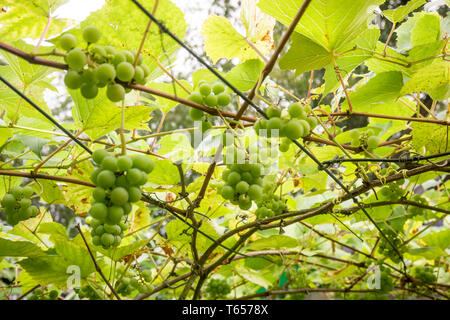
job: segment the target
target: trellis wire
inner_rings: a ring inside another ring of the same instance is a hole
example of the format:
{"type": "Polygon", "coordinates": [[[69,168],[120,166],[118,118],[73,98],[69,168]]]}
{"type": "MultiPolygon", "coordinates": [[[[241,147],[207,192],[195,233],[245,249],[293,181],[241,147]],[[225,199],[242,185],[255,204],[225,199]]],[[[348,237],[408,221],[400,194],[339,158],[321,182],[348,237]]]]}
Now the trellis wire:
{"type": "MultiPolygon", "coordinates": [[[[260,114],[265,118],[269,119],[265,112],[261,109],[239,90],[236,88],[215,70],[205,61],[199,56],[187,45],[168,29],[136,0],[131,0],[135,5],[155,23],[157,24],[161,31],[167,34],[176,42],[193,56],[198,61],[217,77],[234,92],[256,110],[260,114]]],[[[298,141],[291,139],[295,145],[296,145],[309,157],[318,165],[319,170],[325,171],[346,193],[350,195],[353,201],[363,212],[383,237],[391,246],[400,258],[405,268],[406,266],[403,257],[396,247],[387,237],[357,199],[340,180],[313,155],[303,146],[298,141]]],[[[344,226],[354,234],[345,224],[344,226]]]]}

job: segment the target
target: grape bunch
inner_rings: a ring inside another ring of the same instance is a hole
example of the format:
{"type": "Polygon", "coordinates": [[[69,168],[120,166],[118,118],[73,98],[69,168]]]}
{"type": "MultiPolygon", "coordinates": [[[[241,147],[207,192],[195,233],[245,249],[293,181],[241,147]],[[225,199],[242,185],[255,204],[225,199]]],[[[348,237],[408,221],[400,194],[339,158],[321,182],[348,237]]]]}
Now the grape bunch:
{"type": "MultiPolygon", "coordinates": [[[[378,251],[378,252],[384,256],[389,258],[395,263],[399,263],[401,260],[399,256],[395,250],[387,240],[383,237],[382,236],[379,242],[378,251]]],[[[402,249],[400,246],[402,243],[401,239],[399,239],[396,233],[392,230],[388,228],[384,228],[383,232],[393,245],[397,248],[400,253],[402,253],[402,249]]]]}
{"type": "Polygon", "coordinates": [[[381,188],[379,194],[384,198],[388,200],[395,201],[399,199],[403,196],[404,192],[404,190],[400,187],[404,182],[405,181],[402,179],[390,183],[381,188]]]}
{"type": "Polygon", "coordinates": [[[429,266],[414,266],[411,271],[412,276],[418,280],[426,284],[432,284],[436,282],[437,278],[434,274],[433,272],[433,268],[429,266]]]}
{"type": "Polygon", "coordinates": [[[271,217],[282,214],[286,209],[286,204],[279,196],[269,192],[264,192],[263,196],[256,202],[258,207],[259,208],[255,211],[255,215],[259,218],[266,218],[271,217]]]}
{"type": "Polygon", "coordinates": [[[368,148],[370,150],[376,149],[379,145],[381,140],[377,137],[372,129],[368,129],[367,131],[362,134],[361,134],[359,130],[355,129],[354,129],[350,131],[351,142],[351,146],[355,147],[359,147],[361,144],[368,148]]]}
{"type": "Polygon", "coordinates": [[[206,287],[205,292],[209,299],[213,300],[226,297],[231,291],[231,287],[230,286],[225,279],[220,279],[212,278],[208,283],[206,287]]]}
{"type": "MultiPolygon", "coordinates": [[[[424,209],[419,207],[410,205],[407,210],[412,216],[419,215],[423,213],[424,209]]],[[[428,205],[429,202],[423,197],[421,195],[417,194],[413,195],[410,200],[421,204],[428,205]]]]}
{"type": "Polygon", "coordinates": [[[380,286],[379,291],[382,293],[387,293],[393,290],[394,288],[392,278],[390,275],[390,270],[389,268],[385,268],[381,266],[380,269],[380,286]]]}
{"type": "Polygon", "coordinates": [[[90,45],[99,41],[101,34],[97,28],[92,26],[85,27],[82,34],[84,39],[88,44],[88,50],[83,50],[77,47],[78,43],[77,39],[73,34],[69,33],[64,34],[59,40],[60,47],[67,52],[65,60],[69,67],[69,69],[64,79],[65,85],[71,89],[80,89],[81,95],[87,99],[94,99],[98,94],[98,88],[107,87],[106,94],[109,100],[116,102],[123,100],[126,92],[129,92],[119,82],[126,83],[132,82],[143,85],[147,82],[147,78],[150,74],[150,69],[147,65],[143,64],[143,55],[136,57],[138,53],[134,50],[130,51],[126,50],[120,52],[111,46],[90,45]]]}
{"type": "MultiPolygon", "coordinates": [[[[205,105],[212,108],[216,108],[218,106],[224,107],[228,105],[231,101],[230,94],[225,92],[226,88],[223,84],[219,82],[213,83],[208,83],[204,80],[199,82],[198,91],[195,91],[190,94],[187,99],[202,105],[205,105]]],[[[203,111],[195,108],[190,108],[190,116],[193,121],[199,121],[203,119],[205,115],[203,111]]]]}
{"type": "Polygon", "coordinates": [[[117,292],[122,295],[126,296],[130,294],[136,290],[140,293],[143,293],[152,291],[152,285],[144,283],[146,282],[150,282],[152,277],[151,270],[146,270],[142,271],[141,275],[142,277],[141,281],[138,280],[138,276],[136,272],[132,269],[128,269],[122,277],[122,275],[125,271],[124,267],[120,265],[118,269],[119,275],[119,283],[117,288],[117,292]]]}
{"type": "Polygon", "coordinates": [[[101,167],[94,170],[90,178],[96,186],[92,193],[94,201],[89,211],[90,218],[88,222],[92,228],[92,241],[94,245],[101,246],[105,249],[117,246],[121,243],[123,233],[127,228],[124,221],[126,216],[132,211],[132,204],[140,200],[142,196],[140,186],[144,185],[147,181],[149,173],[153,170],[154,164],[153,160],[142,155],[136,155],[132,157],[122,155],[117,157],[103,149],[98,149],[92,155],[93,160],[101,167]]]}
{"type": "Polygon", "coordinates": [[[55,288],[56,289],[49,289],[51,290],[46,289],[36,288],[27,298],[27,300],[57,300],[60,294],[59,290],[55,288]]]}
{"type": "Polygon", "coordinates": [[[265,133],[267,137],[272,137],[272,130],[278,130],[279,137],[282,138],[279,148],[281,152],[287,152],[289,148],[291,141],[308,135],[318,124],[316,118],[307,115],[311,112],[311,107],[308,105],[303,105],[297,102],[291,104],[288,108],[288,113],[283,115],[282,110],[272,107],[267,110],[267,115],[269,119],[260,119],[255,123],[254,128],[257,134],[261,136],[265,133]]]}
{"type": "MultiPolygon", "coordinates": [[[[288,279],[287,289],[295,289],[308,288],[309,282],[307,274],[307,270],[296,267],[289,267],[286,271],[286,275],[288,279]]],[[[303,292],[296,293],[292,293],[285,296],[285,300],[303,300],[307,297],[307,293],[303,292]]]]}
{"type": "Polygon", "coordinates": [[[225,170],[222,175],[222,180],[226,183],[221,189],[220,193],[224,199],[229,200],[234,204],[239,206],[242,210],[246,210],[250,209],[253,200],[255,201],[261,198],[263,190],[262,188],[261,167],[259,164],[251,164],[247,162],[246,163],[240,164],[227,165],[228,169],[225,170]]]}
{"type": "Polygon", "coordinates": [[[99,295],[97,291],[92,288],[92,287],[88,285],[79,289],[75,289],[75,291],[80,299],[95,300],[103,300],[103,298],[99,295]]]}
{"type": "Polygon", "coordinates": [[[33,194],[32,188],[28,186],[24,187],[15,186],[9,190],[9,193],[5,194],[1,202],[1,204],[7,216],[6,219],[7,223],[13,226],[17,224],[21,221],[26,220],[39,214],[39,208],[31,204],[31,197],[33,194]]]}

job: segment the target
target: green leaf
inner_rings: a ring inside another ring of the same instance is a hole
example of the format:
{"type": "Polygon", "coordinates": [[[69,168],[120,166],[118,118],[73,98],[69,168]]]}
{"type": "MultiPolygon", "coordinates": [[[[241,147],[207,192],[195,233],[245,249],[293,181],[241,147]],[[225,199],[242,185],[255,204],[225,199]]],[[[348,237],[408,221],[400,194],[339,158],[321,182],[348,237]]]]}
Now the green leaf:
{"type": "Polygon", "coordinates": [[[423,248],[411,248],[406,252],[414,256],[420,256],[425,258],[429,260],[433,260],[439,257],[447,255],[446,254],[442,249],[435,247],[425,247],[423,248]]]}
{"type": "Polygon", "coordinates": [[[260,250],[269,249],[288,248],[292,248],[297,246],[298,245],[297,240],[288,236],[282,235],[272,235],[272,236],[265,238],[259,239],[253,242],[249,245],[249,250],[260,250]]]}
{"type": "Polygon", "coordinates": [[[421,154],[427,155],[440,153],[445,152],[449,150],[449,146],[448,131],[446,127],[438,124],[418,122],[410,125],[413,127],[412,134],[412,143],[415,150],[421,154]]]}
{"type": "Polygon", "coordinates": [[[444,231],[430,233],[420,239],[422,240],[431,247],[438,247],[444,250],[448,249],[450,246],[450,230],[442,230],[444,231]]]}
{"type": "Polygon", "coordinates": [[[426,92],[430,94],[433,99],[440,100],[447,99],[450,95],[450,62],[440,61],[424,67],[416,72],[411,78],[403,87],[401,91],[402,96],[413,92],[426,92]]]}
{"type": "Polygon", "coordinates": [[[383,11],[383,15],[389,20],[394,23],[397,23],[402,21],[407,17],[409,13],[415,10],[421,6],[422,5],[426,3],[426,1],[424,0],[410,0],[406,5],[395,8],[397,9],[383,11]]]}
{"type": "Polygon", "coordinates": [[[43,191],[40,196],[42,200],[43,200],[48,203],[55,204],[63,204],[65,203],[65,199],[63,194],[59,186],[55,182],[50,180],[38,179],[40,186],[36,184],[33,186],[36,193],[39,193],[41,190],[41,185],[42,187],[42,191],[43,191]]]}
{"type": "Polygon", "coordinates": [[[261,60],[253,59],[244,62],[236,66],[226,74],[225,78],[234,86],[241,91],[247,91],[253,88],[253,87],[258,80],[261,72],[264,67],[264,64],[261,60]]]}
{"type": "Polygon", "coordinates": [[[13,241],[2,238],[0,238],[0,256],[17,257],[40,257],[48,255],[38,247],[38,246],[31,242],[25,241],[13,241]]]}
{"type": "Polygon", "coordinates": [[[18,141],[19,141],[25,145],[30,148],[30,150],[40,158],[41,158],[41,153],[43,148],[48,142],[48,140],[36,137],[24,135],[16,135],[14,139],[18,141]]]}
{"type": "Polygon", "coordinates": [[[330,53],[325,48],[311,40],[307,37],[299,33],[295,32],[291,37],[292,39],[292,43],[288,52],[280,59],[279,64],[281,69],[296,69],[296,74],[300,74],[308,71],[321,69],[332,62],[330,53]]]}
{"type": "Polygon", "coordinates": [[[397,46],[400,50],[404,51],[416,46],[436,41],[441,40],[441,31],[440,18],[438,14],[427,12],[417,12],[398,28],[396,29],[397,39],[397,46]]]}
{"type": "Polygon", "coordinates": [[[146,244],[151,240],[149,239],[145,239],[137,241],[136,241],[130,244],[120,246],[114,249],[110,250],[105,250],[100,247],[96,247],[95,249],[100,252],[111,258],[114,261],[118,261],[124,257],[128,255],[130,255],[136,252],[146,246],[146,244]]]}
{"type": "MultiPolygon", "coordinates": [[[[153,82],[147,85],[151,88],[162,91],[166,93],[174,95],[181,98],[186,98],[189,94],[177,84],[169,83],[163,83],[153,82]],[[175,85],[175,91],[173,90],[175,85]]],[[[157,107],[165,113],[169,112],[171,110],[179,104],[178,102],[157,96],[155,95],[156,102],[152,102],[159,106],[157,107]]],[[[184,87],[191,91],[192,91],[191,85],[185,80],[181,80],[180,83],[182,83],[184,87]]]]}
{"type": "Polygon", "coordinates": [[[190,136],[185,134],[179,133],[172,133],[174,134],[167,135],[161,138],[158,142],[161,146],[157,154],[165,155],[168,159],[169,158],[173,161],[177,161],[181,160],[188,161],[193,155],[193,149],[190,142],[190,136]]]}
{"type": "Polygon", "coordinates": [[[155,165],[154,169],[149,175],[148,181],[156,185],[174,185],[180,182],[180,178],[178,170],[176,166],[170,161],[165,159],[163,160],[154,160],[155,165]]]}
{"type": "MultiPolygon", "coordinates": [[[[374,16],[372,8],[381,4],[384,0],[369,0],[365,1],[343,0],[316,0],[311,2],[295,30],[325,48],[330,52],[334,51],[358,37],[367,28],[368,23],[374,16]]],[[[270,15],[286,26],[290,24],[304,0],[261,0],[258,5],[262,11],[270,15]]]]}
{"type": "Polygon", "coordinates": [[[259,272],[252,269],[246,268],[242,266],[236,267],[236,271],[240,276],[249,281],[265,288],[266,289],[268,289],[272,284],[271,282],[262,276],[259,272]]]}
{"type": "MultiPolygon", "coordinates": [[[[49,9],[53,12],[61,5],[67,2],[67,0],[61,1],[33,0],[23,0],[19,1],[11,0],[4,0],[1,4],[2,7],[7,8],[6,12],[1,12],[0,17],[0,38],[3,41],[10,41],[25,38],[31,38],[36,39],[40,37],[44,30],[48,21],[49,9]]],[[[52,15],[52,20],[47,33],[47,37],[55,36],[68,26],[70,21],[66,19],[61,19],[52,15]]]]}

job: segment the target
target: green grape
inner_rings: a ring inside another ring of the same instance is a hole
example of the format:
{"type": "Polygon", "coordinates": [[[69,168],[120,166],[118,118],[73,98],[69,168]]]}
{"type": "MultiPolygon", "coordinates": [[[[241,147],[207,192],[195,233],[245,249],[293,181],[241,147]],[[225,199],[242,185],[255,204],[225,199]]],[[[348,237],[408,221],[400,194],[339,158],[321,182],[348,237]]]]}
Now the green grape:
{"type": "Polygon", "coordinates": [[[103,233],[101,236],[101,243],[102,245],[107,247],[111,246],[114,242],[114,235],[107,233],[103,233]]]}
{"type": "Polygon", "coordinates": [[[120,223],[120,222],[122,218],[125,214],[124,209],[120,206],[112,205],[114,206],[109,207],[108,210],[107,219],[109,223],[115,224],[120,223]]]}
{"type": "Polygon", "coordinates": [[[145,172],[148,174],[152,172],[154,167],[154,163],[152,159],[148,157],[141,155],[136,155],[132,157],[132,159],[133,167],[145,172]]]}
{"type": "Polygon", "coordinates": [[[225,91],[225,86],[221,83],[218,83],[214,84],[212,89],[214,94],[217,95],[225,91]]]}
{"type": "Polygon", "coordinates": [[[129,184],[132,185],[137,185],[139,184],[141,179],[142,179],[141,172],[140,170],[136,168],[133,168],[127,171],[127,177],[126,175],[129,184]]]}
{"type": "Polygon", "coordinates": [[[51,290],[49,293],[49,297],[51,300],[55,300],[57,299],[59,295],[59,291],[57,290],[51,290]]]}
{"type": "Polygon", "coordinates": [[[129,63],[129,64],[133,64],[134,62],[134,57],[133,53],[127,50],[123,51],[123,53],[126,59],[125,61],[129,63]]]}
{"type": "Polygon", "coordinates": [[[203,120],[201,124],[202,132],[203,133],[204,133],[212,128],[212,124],[208,121],[207,120],[203,120]]]}
{"type": "Polygon", "coordinates": [[[111,187],[114,185],[116,178],[113,172],[108,170],[103,170],[99,173],[98,173],[96,181],[97,181],[97,185],[101,187],[106,189],[111,187]]]}
{"type": "MultiPolygon", "coordinates": [[[[137,66],[143,65],[142,64],[144,60],[144,58],[142,54],[138,54],[140,55],[137,58],[137,66]]],[[[133,60],[136,59],[137,53],[138,52],[134,50],[132,51],[134,58],[133,60]]],[[[134,61],[133,62],[134,64],[134,61]]]]}
{"type": "Polygon", "coordinates": [[[118,84],[110,84],[107,86],[107,90],[106,93],[109,100],[113,102],[118,102],[124,100],[125,96],[125,90],[122,85],[118,84]]]}
{"type": "Polygon", "coordinates": [[[107,55],[110,56],[111,56],[112,59],[117,52],[116,49],[112,46],[105,46],[104,48],[107,55]]]}
{"type": "Polygon", "coordinates": [[[252,184],[248,189],[248,196],[253,200],[257,200],[261,198],[263,192],[261,187],[260,186],[256,184],[252,184]]]}
{"type": "Polygon", "coordinates": [[[241,176],[238,172],[232,171],[228,176],[227,183],[232,186],[236,185],[237,183],[241,181],[241,176]]]}
{"type": "Polygon", "coordinates": [[[194,121],[198,121],[202,119],[204,115],[204,112],[201,110],[194,108],[190,108],[190,118],[194,121]]]}
{"type": "Polygon", "coordinates": [[[267,115],[269,119],[274,118],[280,118],[281,116],[281,110],[277,108],[271,107],[267,110],[267,115]]]}
{"type": "Polygon", "coordinates": [[[374,135],[375,134],[373,130],[372,129],[368,129],[366,132],[367,136],[370,137],[374,135]]]}
{"type": "Polygon", "coordinates": [[[303,127],[303,133],[302,137],[303,137],[309,134],[309,133],[311,129],[307,121],[303,120],[299,120],[299,122],[303,127]]]}
{"type": "Polygon", "coordinates": [[[303,106],[303,110],[304,110],[306,114],[308,114],[312,113],[312,109],[310,105],[305,105],[303,106]]]}
{"type": "Polygon", "coordinates": [[[241,175],[241,179],[249,184],[252,184],[254,179],[251,173],[249,172],[243,172],[241,175]]]}
{"type": "Polygon", "coordinates": [[[224,170],[222,174],[222,176],[221,176],[223,181],[227,182],[229,174],[233,171],[226,169],[228,170],[224,170]]]}
{"type": "Polygon", "coordinates": [[[224,107],[228,105],[231,101],[230,95],[224,92],[223,92],[217,95],[217,104],[224,107]]]}
{"type": "Polygon", "coordinates": [[[118,161],[117,158],[111,155],[107,155],[103,160],[101,164],[101,166],[104,170],[108,170],[114,172],[118,170],[117,161],[118,161]]]}
{"type": "Polygon", "coordinates": [[[129,195],[126,189],[122,187],[117,187],[113,189],[110,195],[110,196],[112,203],[119,206],[125,204],[127,201],[128,203],[129,195]]]}
{"type": "Polygon", "coordinates": [[[247,210],[251,208],[252,204],[252,202],[249,197],[248,197],[243,194],[240,196],[239,197],[238,204],[241,210],[247,210]]]}
{"type": "Polygon", "coordinates": [[[290,142],[291,141],[287,140],[288,142],[286,143],[284,139],[283,141],[279,146],[279,150],[282,152],[287,152],[289,150],[290,146],[290,142]]]}
{"type": "Polygon", "coordinates": [[[34,192],[33,193],[33,189],[29,186],[26,186],[22,188],[22,190],[23,196],[28,198],[32,196],[34,192]]]}
{"type": "Polygon", "coordinates": [[[233,187],[228,185],[226,185],[222,188],[221,193],[221,194],[224,199],[229,200],[233,199],[235,194],[233,187]]]}
{"type": "Polygon", "coordinates": [[[218,99],[216,95],[212,94],[210,94],[204,98],[205,104],[210,107],[215,107],[217,104],[218,103],[218,99]]]}
{"type": "Polygon", "coordinates": [[[126,57],[124,53],[122,52],[117,52],[116,54],[115,52],[114,58],[112,59],[112,63],[115,67],[116,66],[123,62],[126,62],[126,57]]]}
{"type": "Polygon", "coordinates": [[[136,83],[142,84],[143,80],[144,82],[145,77],[143,69],[139,66],[136,66],[135,71],[134,77],[133,78],[136,83]]]}
{"type": "Polygon", "coordinates": [[[100,225],[101,225],[101,221],[97,219],[92,217],[93,216],[90,216],[86,218],[86,222],[94,229],[100,225]],[[89,222],[88,220],[89,218],[89,222]]]}
{"type": "Polygon", "coordinates": [[[59,44],[62,49],[66,51],[69,51],[77,46],[78,42],[76,38],[73,34],[69,33],[65,33],[59,40],[59,44]]]}
{"type": "Polygon", "coordinates": [[[90,54],[93,60],[98,63],[101,63],[105,61],[106,54],[106,50],[103,47],[96,45],[90,49],[90,54]]]}
{"type": "Polygon", "coordinates": [[[211,86],[205,83],[204,83],[199,86],[199,91],[202,95],[206,97],[207,96],[211,94],[211,86]]]}
{"type": "Polygon", "coordinates": [[[352,139],[351,142],[351,146],[354,147],[358,147],[360,146],[360,142],[359,138],[357,139],[352,139]]]}
{"type": "Polygon", "coordinates": [[[119,225],[113,224],[105,224],[104,226],[105,232],[109,233],[110,234],[117,235],[121,233],[121,229],[119,225]]]}
{"type": "Polygon", "coordinates": [[[97,96],[98,92],[98,88],[95,84],[85,83],[81,86],[81,94],[87,99],[93,99],[97,96]]]}
{"type": "Polygon", "coordinates": [[[103,160],[105,157],[110,155],[110,153],[104,149],[97,149],[99,150],[95,150],[92,154],[92,158],[97,164],[101,164],[103,160]]]}
{"type": "Polygon", "coordinates": [[[64,78],[64,82],[66,86],[70,89],[79,89],[83,83],[82,77],[77,71],[73,70],[69,70],[66,74],[64,78]]]}
{"type": "Polygon", "coordinates": [[[85,41],[89,43],[94,43],[98,42],[101,36],[101,33],[99,29],[93,26],[88,26],[84,28],[82,34],[85,41]]]}
{"type": "Polygon", "coordinates": [[[360,136],[360,134],[358,130],[354,129],[350,131],[350,135],[351,139],[355,140],[359,140],[360,136]]]}
{"type": "Polygon", "coordinates": [[[305,120],[307,121],[309,125],[311,130],[313,130],[316,126],[317,128],[318,123],[317,119],[314,117],[307,117],[305,120]]]}
{"type": "Polygon", "coordinates": [[[283,121],[278,117],[272,117],[268,120],[267,125],[267,129],[268,131],[275,130],[281,130],[282,124],[283,126],[283,121]]]}
{"type": "Polygon", "coordinates": [[[96,187],[93,191],[93,198],[98,202],[103,202],[105,201],[106,193],[104,189],[100,187],[96,187]]]}
{"type": "Polygon", "coordinates": [[[15,207],[16,205],[16,198],[11,194],[5,194],[5,195],[3,198],[1,203],[4,208],[11,209],[15,207]]]}
{"type": "Polygon", "coordinates": [[[194,92],[190,94],[187,98],[189,100],[195,102],[199,104],[203,104],[203,96],[198,92],[194,92]]]}
{"type": "Polygon", "coordinates": [[[289,139],[295,140],[299,138],[304,135],[304,128],[300,122],[299,121],[301,120],[290,120],[284,127],[284,131],[286,135],[289,139]]]}
{"type": "Polygon", "coordinates": [[[142,64],[141,67],[143,69],[144,73],[144,78],[146,78],[150,75],[151,71],[149,66],[144,64],[142,64]]]}
{"type": "Polygon", "coordinates": [[[102,203],[94,203],[91,208],[90,211],[90,215],[94,218],[99,220],[102,221],[107,217],[107,213],[108,213],[106,205],[102,203]]]}
{"type": "Polygon", "coordinates": [[[24,198],[20,200],[19,203],[20,208],[24,208],[25,209],[31,206],[31,200],[27,198],[24,198]]]}
{"type": "Polygon", "coordinates": [[[124,156],[119,156],[117,160],[117,165],[120,171],[126,171],[132,168],[133,166],[133,161],[130,157],[126,156],[122,155],[124,156]]]}
{"type": "Polygon", "coordinates": [[[298,118],[302,119],[306,118],[306,114],[301,103],[297,102],[296,103],[292,103],[288,108],[289,115],[293,118],[298,118]]]}
{"type": "Polygon", "coordinates": [[[142,196],[141,190],[139,188],[135,187],[131,187],[128,189],[129,197],[129,202],[136,202],[140,200],[142,196]]]}
{"type": "Polygon", "coordinates": [[[89,84],[96,84],[98,83],[98,79],[97,79],[95,70],[91,68],[87,69],[82,71],[82,79],[84,83],[89,84]]]}
{"type": "Polygon", "coordinates": [[[134,76],[135,72],[134,68],[132,64],[128,62],[120,62],[116,67],[117,78],[121,81],[126,82],[128,82],[132,80],[134,76]]]}
{"type": "Polygon", "coordinates": [[[86,55],[82,50],[78,48],[74,48],[68,53],[66,57],[66,61],[70,69],[73,69],[78,71],[82,69],[86,65],[87,61],[87,59],[86,55]]]}
{"type": "Polygon", "coordinates": [[[10,192],[15,198],[17,200],[21,199],[23,196],[23,188],[22,188],[19,186],[15,186],[10,189],[10,192]]]}
{"type": "Polygon", "coordinates": [[[380,142],[380,139],[376,136],[369,136],[369,138],[367,140],[367,145],[369,149],[373,149],[377,148],[380,142]]]}
{"type": "Polygon", "coordinates": [[[97,79],[101,82],[109,82],[114,80],[116,76],[116,71],[113,65],[112,64],[104,63],[99,66],[95,69],[96,71],[96,75],[97,79]]]}
{"type": "Polygon", "coordinates": [[[148,282],[150,282],[152,279],[152,271],[150,270],[143,270],[141,274],[144,280],[148,282]]]}
{"type": "Polygon", "coordinates": [[[129,214],[132,210],[132,206],[131,204],[127,202],[127,204],[126,202],[123,206],[122,204],[122,208],[124,209],[124,214],[129,214]]]}
{"type": "Polygon", "coordinates": [[[235,189],[237,193],[244,194],[249,190],[249,185],[248,183],[244,181],[240,181],[240,182],[236,184],[235,189]]]}

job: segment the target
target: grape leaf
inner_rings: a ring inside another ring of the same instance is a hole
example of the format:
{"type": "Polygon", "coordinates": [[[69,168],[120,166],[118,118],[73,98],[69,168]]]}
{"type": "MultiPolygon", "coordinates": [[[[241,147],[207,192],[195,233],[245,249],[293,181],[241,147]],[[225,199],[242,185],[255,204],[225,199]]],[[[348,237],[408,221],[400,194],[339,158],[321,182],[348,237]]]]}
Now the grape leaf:
{"type": "Polygon", "coordinates": [[[415,10],[427,2],[424,0],[410,0],[406,5],[395,8],[397,9],[387,10],[383,11],[383,15],[389,20],[394,23],[397,23],[402,21],[407,17],[409,13],[415,10]]]}

